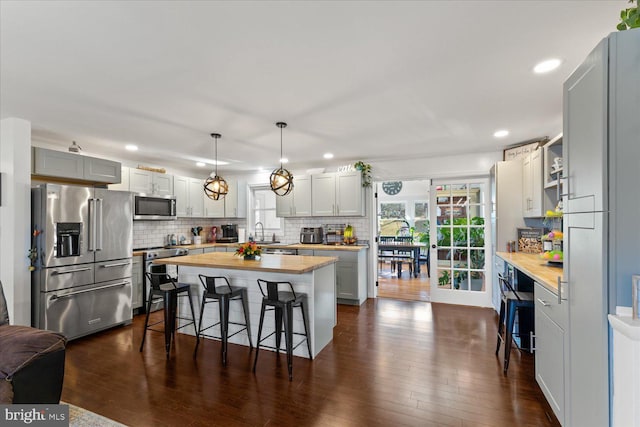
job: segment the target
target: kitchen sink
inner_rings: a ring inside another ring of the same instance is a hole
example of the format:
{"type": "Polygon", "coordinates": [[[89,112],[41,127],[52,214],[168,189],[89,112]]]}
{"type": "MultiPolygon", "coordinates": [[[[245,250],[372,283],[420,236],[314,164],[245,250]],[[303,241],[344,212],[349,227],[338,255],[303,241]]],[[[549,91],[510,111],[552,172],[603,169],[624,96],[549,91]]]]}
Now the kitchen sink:
{"type": "MultiPolygon", "coordinates": [[[[279,244],[282,242],[275,240],[277,241],[268,240],[270,241],[255,241],[256,244],[261,245],[266,245],[279,244]]],[[[287,246],[287,244],[282,244],[282,246],[287,246]]]]}

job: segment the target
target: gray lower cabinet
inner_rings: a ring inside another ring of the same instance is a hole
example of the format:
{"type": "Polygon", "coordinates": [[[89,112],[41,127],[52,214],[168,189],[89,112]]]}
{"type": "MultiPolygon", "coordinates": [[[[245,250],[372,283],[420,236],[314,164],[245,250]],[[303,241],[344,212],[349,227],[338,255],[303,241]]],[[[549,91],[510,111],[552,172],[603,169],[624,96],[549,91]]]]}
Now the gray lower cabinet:
{"type": "Polygon", "coordinates": [[[565,425],[565,414],[567,391],[565,384],[565,375],[567,359],[568,341],[568,335],[566,331],[568,316],[567,304],[558,304],[558,299],[556,295],[536,282],[534,286],[535,310],[535,378],[547,400],[561,424],[565,425]]]}
{"type": "Polygon", "coordinates": [[[336,290],[337,302],[343,304],[356,305],[360,305],[366,301],[367,297],[367,290],[366,279],[367,275],[366,264],[367,266],[366,255],[367,251],[363,249],[357,252],[335,251],[322,251],[314,250],[314,256],[321,256],[338,257],[339,259],[336,265],[336,290]]]}
{"type": "Polygon", "coordinates": [[[132,309],[134,310],[143,307],[143,272],[142,267],[143,263],[142,256],[134,256],[132,263],[132,309]]]}

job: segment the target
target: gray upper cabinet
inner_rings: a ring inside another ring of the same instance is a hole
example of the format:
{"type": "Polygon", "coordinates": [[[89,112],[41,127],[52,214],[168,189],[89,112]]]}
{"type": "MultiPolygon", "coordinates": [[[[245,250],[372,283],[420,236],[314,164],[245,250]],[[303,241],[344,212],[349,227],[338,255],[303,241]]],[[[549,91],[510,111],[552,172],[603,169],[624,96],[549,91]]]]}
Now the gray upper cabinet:
{"type": "Polygon", "coordinates": [[[523,217],[539,217],[543,216],[544,201],[543,200],[543,150],[538,148],[525,155],[522,160],[523,186],[522,190],[523,196],[523,217]]]}
{"type": "Polygon", "coordinates": [[[130,184],[129,180],[130,174],[130,168],[123,166],[121,168],[121,183],[111,184],[107,187],[111,190],[124,191],[130,191],[130,184]]]}
{"type": "MultiPolygon", "coordinates": [[[[246,218],[247,212],[247,185],[246,181],[232,180],[227,180],[228,188],[228,194],[219,200],[213,200],[208,198],[202,189],[203,182],[201,182],[199,191],[203,194],[199,197],[203,200],[203,205],[202,216],[209,218],[246,218]]],[[[194,189],[194,197],[195,195],[195,187],[194,189]]]]}
{"type": "Polygon", "coordinates": [[[311,180],[311,176],[294,176],[294,187],[291,193],[285,196],[276,197],[276,217],[300,217],[311,216],[312,197],[311,180]]]}
{"type": "Polygon", "coordinates": [[[176,197],[176,213],[178,217],[204,217],[204,201],[203,196],[204,192],[203,185],[203,180],[196,178],[174,176],[174,193],[176,197]]]}
{"type": "Polygon", "coordinates": [[[141,169],[130,169],[130,174],[129,178],[130,184],[129,188],[131,192],[158,195],[173,195],[174,193],[173,175],[159,173],[141,169]]]}
{"type": "Polygon", "coordinates": [[[592,211],[604,211],[606,204],[607,179],[606,175],[607,147],[603,142],[607,140],[608,102],[608,39],[603,39],[588,57],[574,72],[564,84],[563,147],[564,176],[563,191],[567,196],[564,208],[565,213],[592,211]]]}
{"type": "Polygon", "coordinates": [[[246,218],[247,212],[247,185],[245,181],[232,180],[228,180],[229,189],[228,194],[225,196],[224,207],[225,218],[246,218]]]}
{"type": "Polygon", "coordinates": [[[359,171],[353,172],[343,172],[312,175],[312,216],[362,216],[365,214],[364,191],[362,184],[362,177],[359,171]]]}
{"type": "Polygon", "coordinates": [[[33,147],[33,160],[32,171],[34,175],[102,183],[120,183],[121,179],[121,164],[118,162],[102,159],[61,151],[52,150],[38,147],[33,147]]]}
{"type": "Polygon", "coordinates": [[[365,216],[364,190],[362,183],[362,176],[360,171],[340,173],[336,174],[336,195],[337,215],[342,216],[365,216]]]}
{"type": "Polygon", "coordinates": [[[335,216],[335,174],[321,174],[317,175],[312,175],[312,216],[335,216]]]}

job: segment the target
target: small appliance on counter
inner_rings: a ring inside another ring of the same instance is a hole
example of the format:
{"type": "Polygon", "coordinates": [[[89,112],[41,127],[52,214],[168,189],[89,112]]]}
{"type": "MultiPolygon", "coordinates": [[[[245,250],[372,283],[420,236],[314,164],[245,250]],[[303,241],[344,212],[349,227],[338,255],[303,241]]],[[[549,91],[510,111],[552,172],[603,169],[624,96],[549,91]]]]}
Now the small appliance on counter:
{"type": "Polygon", "coordinates": [[[323,227],[302,227],[300,234],[300,243],[305,244],[323,244],[323,227]]]}
{"type": "Polygon", "coordinates": [[[217,237],[217,242],[224,243],[234,243],[238,242],[238,229],[237,224],[227,224],[221,226],[222,232],[222,237],[217,237]]]}
{"type": "Polygon", "coordinates": [[[343,244],[343,238],[346,226],[345,224],[326,224],[322,227],[324,228],[325,236],[324,243],[328,245],[339,245],[343,244]]]}

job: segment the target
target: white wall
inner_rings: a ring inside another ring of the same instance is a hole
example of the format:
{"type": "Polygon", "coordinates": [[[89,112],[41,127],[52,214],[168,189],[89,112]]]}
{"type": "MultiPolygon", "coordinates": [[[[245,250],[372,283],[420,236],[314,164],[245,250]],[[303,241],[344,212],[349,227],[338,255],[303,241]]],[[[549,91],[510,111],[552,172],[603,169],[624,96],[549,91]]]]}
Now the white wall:
{"type": "Polygon", "coordinates": [[[380,160],[371,162],[373,178],[377,181],[412,179],[431,179],[476,176],[488,176],[490,168],[503,157],[502,151],[494,151],[496,152],[476,153],[424,158],[409,158],[405,160],[380,160]]]}
{"type": "Polygon", "coordinates": [[[0,209],[0,274],[12,324],[23,325],[31,325],[31,277],[27,255],[30,247],[31,225],[30,179],[31,161],[31,123],[25,120],[14,118],[0,120],[0,171],[2,175],[2,197],[0,209]]]}

